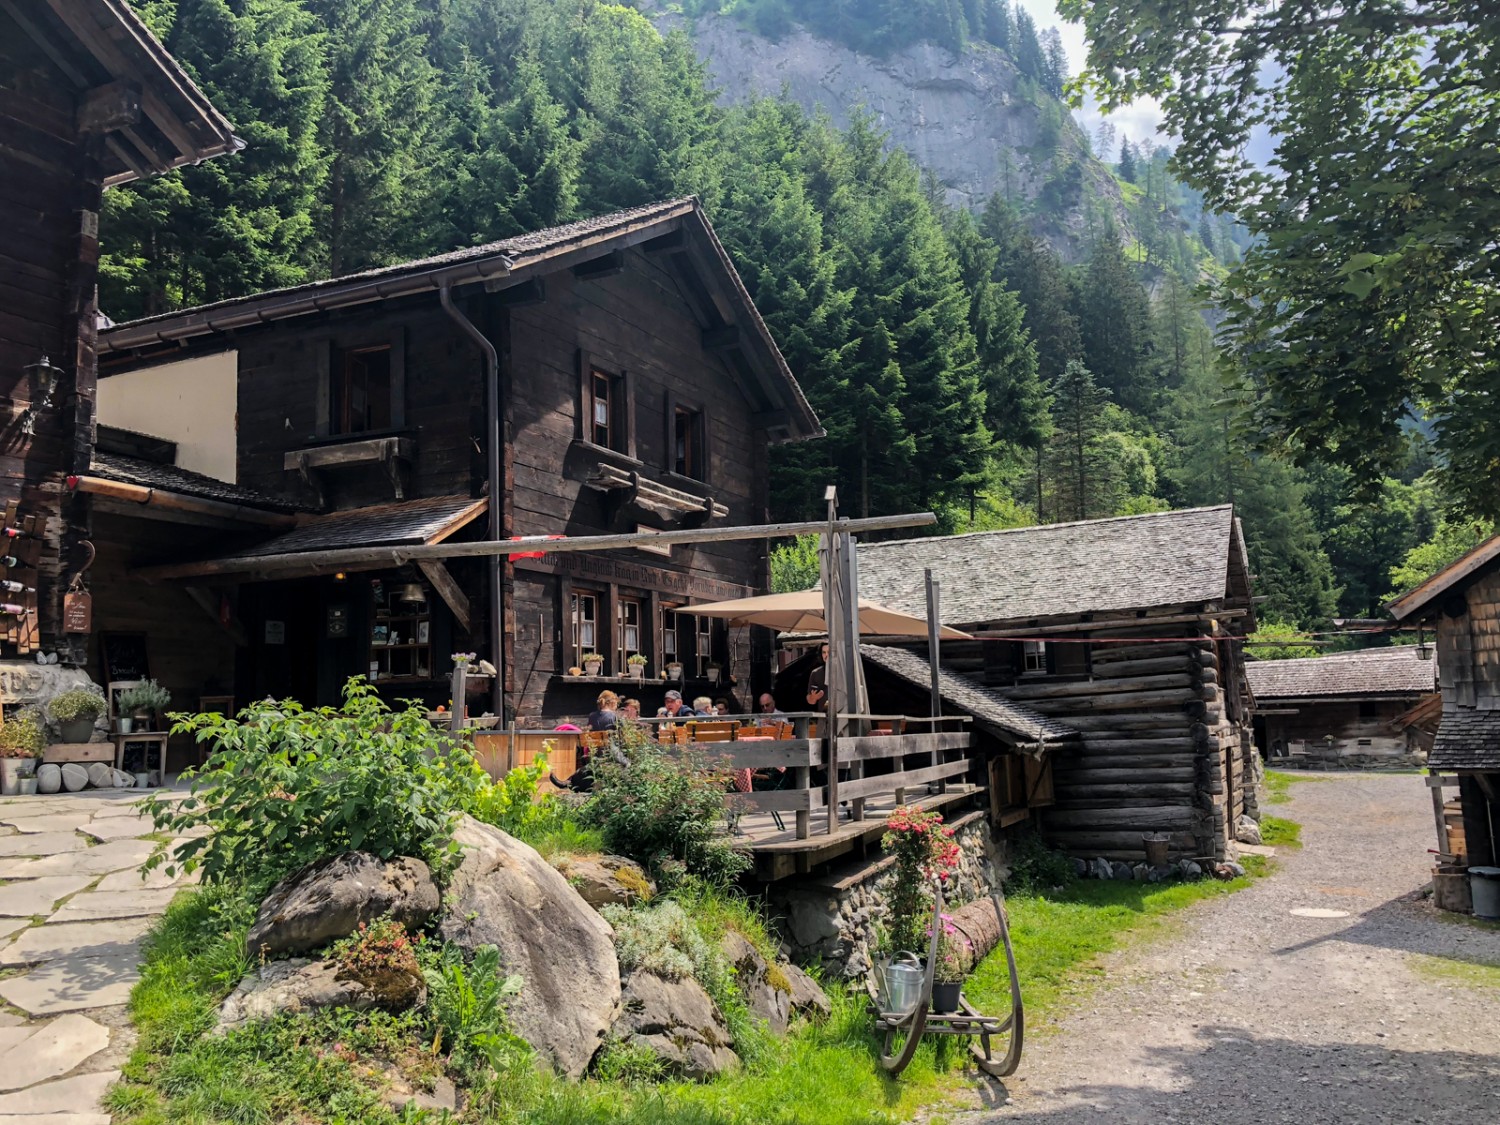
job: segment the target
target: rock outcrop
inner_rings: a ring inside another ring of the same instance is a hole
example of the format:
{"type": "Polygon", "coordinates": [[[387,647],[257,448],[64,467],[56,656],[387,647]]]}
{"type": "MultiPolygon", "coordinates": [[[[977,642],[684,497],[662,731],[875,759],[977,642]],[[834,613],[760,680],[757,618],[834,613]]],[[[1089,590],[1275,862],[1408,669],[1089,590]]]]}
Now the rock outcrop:
{"type": "Polygon", "coordinates": [[[332,962],[309,962],[303,958],[270,963],[246,977],[224,1002],[219,1013],[218,1031],[227,1031],[248,1023],[268,1019],[282,1013],[293,1014],[337,1006],[365,1010],[378,1006],[378,998],[366,985],[354,980],[340,978],[338,965],[332,962]]]}
{"type": "Polygon", "coordinates": [[[440,925],[441,936],[471,953],[485,944],[498,947],[504,974],[518,974],[525,983],[509,1007],[510,1026],[561,1073],[575,1079],[581,1077],[617,1016],[622,992],[611,926],[534,849],[499,830],[464,816],[454,836],[465,852],[449,886],[440,925]]]}
{"type": "Polygon", "coordinates": [[[725,934],[720,944],[721,951],[735,969],[737,982],[752,1015],[765,1021],[772,1032],[778,1035],[786,1033],[791,1014],[791,990],[789,981],[779,968],[769,961],[743,936],[732,931],[725,934]]]}
{"type": "Polygon", "coordinates": [[[265,899],[247,936],[247,949],[256,956],[306,952],[353,933],[361,925],[389,915],[410,930],[418,929],[439,910],[439,895],[425,862],[405,857],[386,862],[365,853],[353,852],[319,861],[278,882],[265,899]]]}
{"type": "Polygon", "coordinates": [[[595,908],[613,904],[628,906],[650,899],[656,892],[656,887],[640,864],[623,857],[607,856],[563,856],[554,861],[556,867],[586,902],[595,908]]]}
{"type": "Polygon", "coordinates": [[[718,1007],[699,984],[690,977],[671,981],[653,973],[639,970],[631,973],[624,984],[624,1009],[613,1033],[628,1044],[649,1049],[674,1075],[695,1080],[708,1079],[738,1067],[740,1061],[732,1048],[732,1037],[718,1007]]]}

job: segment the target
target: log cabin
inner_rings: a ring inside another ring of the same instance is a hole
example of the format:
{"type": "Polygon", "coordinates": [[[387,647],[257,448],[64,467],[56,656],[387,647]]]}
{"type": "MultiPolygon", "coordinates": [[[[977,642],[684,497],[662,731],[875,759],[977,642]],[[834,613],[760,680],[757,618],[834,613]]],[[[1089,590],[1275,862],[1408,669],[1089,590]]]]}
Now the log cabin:
{"type": "Polygon", "coordinates": [[[469,709],[524,718],[586,715],[603,686],[661,703],[666,665],[681,664],[684,692],[733,693],[744,706],[769,678],[770,639],[678,612],[687,602],[738,597],[765,589],[769,570],[763,541],[582,554],[519,548],[511,558],[403,561],[401,547],[458,540],[666,530],[766,522],[769,445],[820,436],[819,424],[696,200],[678,199],[368,272],[117,325],[101,334],[100,450],[75,487],[94,496],[96,521],[109,523],[111,549],[101,552],[100,633],[145,635],[151,661],[171,661],[182,692],[257,698],[270,694],[329,704],[349,677],[367,673],[386,696],[447,704],[452,652],[473,652],[500,670],[469,709]],[[320,556],[346,547],[362,549],[361,562],[327,567],[320,556]],[[591,652],[602,660],[597,675],[570,675],[591,652]]]}
{"type": "Polygon", "coordinates": [[[0,500],[4,526],[22,534],[9,541],[0,626],[0,653],[8,657],[56,654],[65,665],[82,663],[88,621],[76,611],[71,625],[63,619],[65,592],[89,562],[88,507],[67,492],[65,478],[88,467],[93,441],[99,211],[103,190],[242,148],[229,125],[123,0],[0,0],[0,228],[5,231],[0,251],[0,500]]]}
{"type": "MultiPolygon", "coordinates": [[[[1231,853],[1238,817],[1259,815],[1241,641],[1255,622],[1245,544],[1231,505],[1109,519],[862,545],[858,549],[858,586],[894,609],[921,615],[925,604],[924,572],[930,568],[941,589],[940,620],[975,636],[975,640],[942,642],[940,665],[1078,735],[1046,740],[1043,753],[1052,770],[1039,825],[1050,841],[1078,856],[1140,861],[1145,833],[1167,833],[1173,856],[1222,858],[1231,853]]],[[[926,646],[892,641],[898,647],[921,650],[926,646]]],[[[1010,788],[992,775],[992,789],[1010,788]]],[[[1010,768],[997,757],[990,770],[1010,768]]]]}
{"type": "Polygon", "coordinates": [[[1430,776],[1425,779],[1432,795],[1439,851],[1465,865],[1493,866],[1500,862],[1500,535],[1487,541],[1387,606],[1394,619],[1404,624],[1434,627],[1442,714],[1427,762],[1430,776]],[[1457,789],[1457,808],[1447,809],[1442,792],[1457,789]]]}
{"type": "Polygon", "coordinates": [[[1421,765],[1426,749],[1419,724],[1406,720],[1409,712],[1436,693],[1436,670],[1430,645],[1403,645],[1299,659],[1249,661],[1245,668],[1254,708],[1257,745],[1264,757],[1314,766],[1352,768],[1379,765],[1421,765]]]}

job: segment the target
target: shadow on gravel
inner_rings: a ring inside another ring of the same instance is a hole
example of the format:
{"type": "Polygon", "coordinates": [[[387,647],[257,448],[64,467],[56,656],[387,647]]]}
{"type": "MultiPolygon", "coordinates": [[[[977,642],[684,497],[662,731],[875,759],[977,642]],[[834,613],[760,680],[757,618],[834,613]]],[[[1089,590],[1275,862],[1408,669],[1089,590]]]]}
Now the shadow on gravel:
{"type": "MultiPolygon", "coordinates": [[[[1458,929],[1438,918],[1415,895],[1405,895],[1388,901],[1358,915],[1348,925],[1327,934],[1273,950],[1276,956],[1292,955],[1328,942],[1336,941],[1426,955],[1471,964],[1500,965],[1500,929],[1481,924],[1458,929]],[[1457,941],[1466,941],[1473,948],[1462,950],[1453,948],[1457,941]]],[[[1500,1121],[1500,1106],[1493,1120],[1500,1121]]]]}
{"type": "MultiPolygon", "coordinates": [[[[1140,1062],[1153,1072],[1152,1087],[1105,1083],[1064,1087],[1051,1091],[1051,1098],[1068,1098],[1068,1106],[1027,1111],[1026,1100],[1010,1103],[985,1121],[1018,1120],[1044,1125],[1076,1125],[1080,1122],[1138,1125],[1211,1122],[1215,1125],[1271,1125],[1282,1122],[1316,1125],[1401,1125],[1417,1121],[1472,1125],[1500,1121],[1500,1057],[1462,1052],[1389,1049],[1377,1046],[1308,1044],[1277,1037],[1255,1037],[1238,1028],[1207,1026],[1196,1030],[1194,1044],[1151,1049],[1140,1062]]],[[[1108,1069],[1113,1061],[1100,1059],[1100,1069],[1108,1069]]],[[[1005,1104],[1003,1093],[992,1100],[1005,1104]]]]}

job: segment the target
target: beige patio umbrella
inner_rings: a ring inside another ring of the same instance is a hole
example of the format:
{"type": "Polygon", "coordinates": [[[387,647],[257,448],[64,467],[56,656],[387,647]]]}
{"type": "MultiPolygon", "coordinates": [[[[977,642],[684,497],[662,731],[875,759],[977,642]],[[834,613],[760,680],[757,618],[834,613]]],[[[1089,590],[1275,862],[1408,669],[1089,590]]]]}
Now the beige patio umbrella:
{"type": "MultiPolygon", "coordinates": [[[[728,601],[685,606],[682,612],[711,617],[724,618],[736,625],[759,625],[785,632],[827,632],[823,593],[819,589],[791,593],[766,595],[728,601]]],[[[858,615],[860,631],[862,635],[928,637],[928,623],[924,620],[860,598],[858,615]]],[[[969,634],[946,626],[941,629],[942,639],[972,639],[969,634]]]]}

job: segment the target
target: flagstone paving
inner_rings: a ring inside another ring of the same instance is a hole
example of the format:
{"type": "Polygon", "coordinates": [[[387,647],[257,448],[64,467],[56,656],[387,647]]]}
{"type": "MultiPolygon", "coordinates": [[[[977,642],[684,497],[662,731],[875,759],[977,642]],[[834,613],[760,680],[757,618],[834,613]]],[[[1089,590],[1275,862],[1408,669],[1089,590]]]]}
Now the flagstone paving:
{"type": "Polygon", "coordinates": [[[153,822],[138,808],[142,794],[126,790],[0,799],[0,973],[0,1074],[0,1125],[109,1125],[111,1116],[100,1108],[100,1098],[119,1077],[119,1066],[129,1053],[131,1033],[124,1006],[139,975],[140,941],[183,884],[194,881],[156,869],[143,877],[138,868],[158,847],[153,822]]]}

